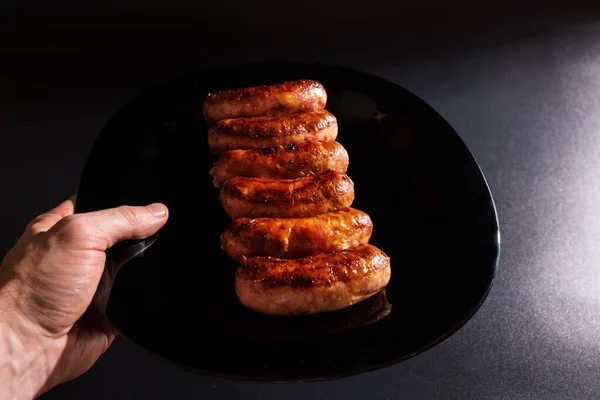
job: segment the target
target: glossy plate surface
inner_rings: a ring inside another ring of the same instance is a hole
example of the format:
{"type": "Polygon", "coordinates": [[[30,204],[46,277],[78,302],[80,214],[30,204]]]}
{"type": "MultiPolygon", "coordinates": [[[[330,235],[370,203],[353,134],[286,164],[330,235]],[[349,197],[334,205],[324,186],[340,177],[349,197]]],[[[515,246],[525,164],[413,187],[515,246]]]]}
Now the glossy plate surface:
{"type": "Polygon", "coordinates": [[[158,237],[132,248],[123,243],[109,252],[109,260],[95,303],[120,333],[149,351],[181,367],[204,374],[247,380],[319,380],[346,376],[394,364],[427,349],[445,339],[472,317],[488,294],[495,275],[500,248],[497,215],[486,181],[474,158],[451,126],[421,99],[397,85],[377,77],[349,69],[313,64],[252,64],[201,71],[159,85],[136,97],[111,119],[100,134],[85,165],[77,195],[76,213],[127,204],[136,206],[161,201],[170,208],[170,218],[158,237]],[[334,313],[288,318],[263,316],[244,309],[236,299],[233,283],[236,265],[220,250],[219,236],[228,221],[208,172],[215,158],[207,149],[207,127],[200,108],[204,95],[213,91],[302,78],[313,79],[323,83],[328,93],[327,109],[339,119],[338,141],[347,149],[351,161],[347,173],[355,184],[356,198],[352,206],[368,213],[375,224],[371,242],[391,256],[392,278],[385,291],[362,303],[334,313]],[[145,250],[122,266],[120,261],[145,250]]]}

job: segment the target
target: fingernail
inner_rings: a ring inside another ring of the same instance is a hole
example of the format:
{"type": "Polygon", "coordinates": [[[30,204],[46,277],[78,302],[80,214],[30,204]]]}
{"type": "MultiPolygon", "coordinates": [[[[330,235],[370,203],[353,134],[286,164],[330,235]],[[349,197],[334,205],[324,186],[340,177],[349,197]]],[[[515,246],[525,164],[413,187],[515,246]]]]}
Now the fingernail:
{"type": "Polygon", "coordinates": [[[151,212],[156,218],[162,218],[166,216],[167,211],[165,206],[161,204],[157,203],[154,203],[147,206],[148,208],[151,212]]]}

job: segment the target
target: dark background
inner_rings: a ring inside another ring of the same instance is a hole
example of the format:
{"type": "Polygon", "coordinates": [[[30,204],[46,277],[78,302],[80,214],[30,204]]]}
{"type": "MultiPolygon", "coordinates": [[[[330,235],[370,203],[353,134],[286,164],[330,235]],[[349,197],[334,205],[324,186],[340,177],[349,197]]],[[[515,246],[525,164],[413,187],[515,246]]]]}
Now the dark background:
{"type": "Polygon", "coordinates": [[[461,2],[325,1],[305,3],[264,2],[118,1],[90,2],[70,1],[40,2],[4,0],[0,6],[0,179],[2,190],[0,254],[7,251],[29,220],[74,193],[87,155],[102,125],[130,98],[148,86],[195,69],[240,61],[316,61],[353,67],[393,80],[426,100],[454,126],[478,160],[488,180],[497,205],[502,237],[502,250],[498,278],[486,302],[472,320],[448,340],[414,358],[390,368],[332,382],[301,384],[238,383],[180,372],[120,338],[87,374],[50,392],[43,399],[281,399],[346,398],[353,399],[599,399],[600,390],[600,179],[600,9],[580,2],[544,3],[529,1],[461,2]]]}

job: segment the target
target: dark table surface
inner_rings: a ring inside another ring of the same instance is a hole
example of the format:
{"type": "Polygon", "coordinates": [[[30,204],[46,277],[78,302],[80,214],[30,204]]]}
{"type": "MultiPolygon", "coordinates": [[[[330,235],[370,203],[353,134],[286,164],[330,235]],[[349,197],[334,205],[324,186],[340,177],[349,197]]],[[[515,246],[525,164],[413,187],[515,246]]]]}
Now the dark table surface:
{"type": "Polygon", "coordinates": [[[88,373],[49,392],[43,399],[321,399],[600,399],[600,248],[596,242],[600,237],[600,30],[600,12],[582,4],[560,5],[522,1],[435,5],[428,1],[411,7],[394,2],[318,2],[292,6],[274,2],[258,7],[256,3],[191,4],[183,1],[78,3],[64,0],[49,7],[28,1],[5,1],[0,7],[0,181],[2,185],[0,253],[5,254],[29,220],[75,192],[84,161],[99,131],[110,116],[139,91],[158,82],[198,68],[240,61],[316,61],[357,68],[394,81],[426,100],[452,124],[474,154],[488,180],[497,205],[502,237],[502,249],[497,280],[487,300],[471,321],[443,343],[403,363],[378,371],[330,382],[299,384],[242,383],[195,375],[175,369],[119,337],[88,373]]]}

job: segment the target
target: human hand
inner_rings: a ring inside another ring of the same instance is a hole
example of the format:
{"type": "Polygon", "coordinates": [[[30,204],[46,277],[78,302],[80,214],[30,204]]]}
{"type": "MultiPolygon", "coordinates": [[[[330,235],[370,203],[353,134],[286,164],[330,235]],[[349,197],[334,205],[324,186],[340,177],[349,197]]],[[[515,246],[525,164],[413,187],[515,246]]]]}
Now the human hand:
{"type": "Polygon", "coordinates": [[[74,199],[69,199],[50,211],[35,218],[5,257],[0,267],[0,399],[24,398],[30,400],[58,384],[74,378],[88,370],[114,339],[115,332],[93,313],[93,309],[88,309],[103,273],[106,257],[105,250],[122,240],[147,238],[157,232],[167,221],[168,211],[163,204],[154,204],[144,207],[126,206],[74,215],[74,199]]]}

